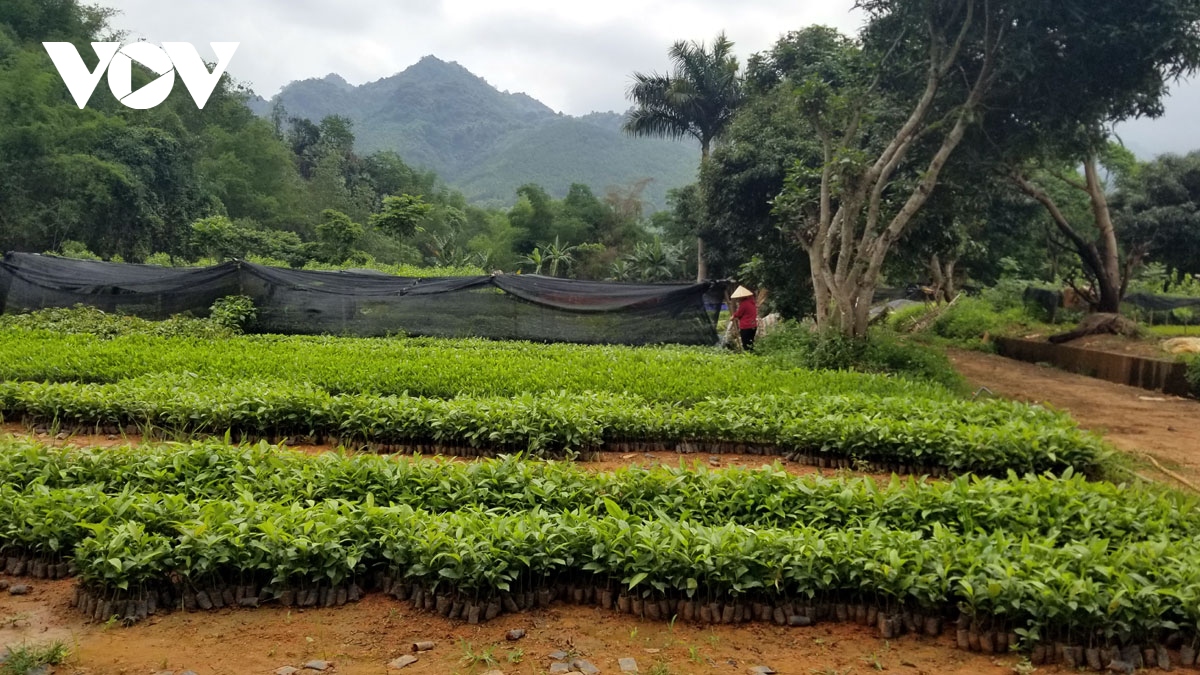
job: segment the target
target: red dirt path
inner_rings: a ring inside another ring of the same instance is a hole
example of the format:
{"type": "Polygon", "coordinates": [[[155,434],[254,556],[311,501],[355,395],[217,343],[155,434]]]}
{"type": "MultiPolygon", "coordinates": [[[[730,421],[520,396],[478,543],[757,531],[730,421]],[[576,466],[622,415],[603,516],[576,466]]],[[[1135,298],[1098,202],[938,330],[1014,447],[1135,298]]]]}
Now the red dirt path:
{"type": "Polygon", "coordinates": [[[636,620],[603,610],[566,605],[515,615],[505,615],[483,626],[470,626],[413,610],[410,605],[376,595],[346,607],[303,611],[268,608],[193,613],[177,612],[127,628],[86,623],[67,604],[73,581],[36,582],[31,596],[0,595],[0,644],[41,643],[58,638],[71,647],[73,655],[56,673],[84,675],[150,675],[163,670],[192,670],[199,675],[269,673],[284,665],[300,666],[311,658],[333,661],[336,673],[344,675],[483,673],[493,666],[507,675],[533,675],[548,672],[550,651],[576,651],[607,674],[619,672],[617,658],[634,657],[642,673],[699,674],[745,674],[754,665],[770,665],[783,675],[836,673],[842,675],[874,673],[876,661],[890,672],[918,675],[1010,674],[1017,658],[971,654],[954,649],[949,634],[936,639],[909,637],[886,641],[855,625],[830,623],[808,628],[784,628],[759,624],[705,627],[636,620]],[[408,651],[408,645],[415,640],[434,640],[437,646],[404,671],[389,671],[385,664],[408,651]],[[497,666],[463,665],[465,642],[478,654],[491,646],[497,666]],[[517,643],[505,642],[504,635],[509,628],[525,628],[529,634],[517,643]],[[522,651],[519,664],[507,661],[517,648],[522,651]],[[661,663],[667,670],[651,670],[661,663]]]}
{"type": "Polygon", "coordinates": [[[1047,404],[1070,413],[1082,427],[1102,433],[1112,445],[1137,457],[1141,452],[1152,456],[1163,466],[1195,485],[1200,485],[1200,401],[1180,398],[1142,389],[1117,384],[1044,366],[1040,366],[980,352],[950,350],[949,355],[954,365],[974,387],[987,387],[996,395],[1023,401],[1047,404]]]}

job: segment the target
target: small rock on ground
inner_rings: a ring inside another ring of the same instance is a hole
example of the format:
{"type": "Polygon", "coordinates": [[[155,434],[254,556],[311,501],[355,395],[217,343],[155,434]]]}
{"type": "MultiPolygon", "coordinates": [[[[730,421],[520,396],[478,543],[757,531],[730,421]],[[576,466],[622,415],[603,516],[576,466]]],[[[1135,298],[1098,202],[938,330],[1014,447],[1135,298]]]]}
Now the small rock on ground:
{"type": "Polygon", "coordinates": [[[495,669],[484,672],[482,675],[506,675],[500,670],[495,669]]]}
{"type": "Polygon", "coordinates": [[[777,672],[769,666],[760,665],[749,668],[750,675],[771,675],[777,672]]]}
{"type": "Polygon", "coordinates": [[[279,668],[274,671],[275,675],[293,675],[299,671],[299,669],[289,665],[287,666],[283,666],[279,668]]]}
{"type": "Polygon", "coordinates": [[[601,671],[587,660],[580,659],[576,659],[571,662],[572,668],[587,675],[598,675],[601,671]]]}
{"type": "Polygon", "coordinates": [[[549,673],[552,675],[564,675],[572,670],[567,663],[561,662],[555,662],[550,665],[549,673]]]}
{"type": "Polygon", "coordinates": [[[13,584],[8,589],[11,595],[25,595],[29,593],[31,589],[31,586],[27,584],[13,584]]]}
{"type": "Polygon", "coordinates": [[[507,631],[506,636],[507,641],[516,641],[522,639],[526,634],[526,630],[517,628],[507,631]]]}
{"type": "Polygon", "coordinates": [[[9,589],[10,583],[7,579],[0,579],[0,591],[9,589]]]}
{"type": "Polygon", "coordinates": [[[406,667],[418,661],[418,657],[411,655],[403,655],[388,663],[388,667],[394,669],[398,669],[406,667]]]}
{"type": "Polygon", "coordinates": [[[193,671],[189,670],[186,670],[179,674],[180,675],[196,675],[198,674],[193,671]]]}
{"type": "Polygon", "coordinates": [[[628,658],[618,658],[618,665],[622,673],[638,673],[639,671],[635,659],[626,657],[628,658]]]}
{"type": "Polygon", "coordinates": [[[548,655],[549,658],[556,661],[564,661],[568,657],[567,653],[561,650],[556,650],[548,655]]]}
{"type": "Polygon", "coordinates": [[[304,664],[303,668],[311,670],[322,671],[329,669],[330,664],[323,660],[314,660],[304,664]]]}

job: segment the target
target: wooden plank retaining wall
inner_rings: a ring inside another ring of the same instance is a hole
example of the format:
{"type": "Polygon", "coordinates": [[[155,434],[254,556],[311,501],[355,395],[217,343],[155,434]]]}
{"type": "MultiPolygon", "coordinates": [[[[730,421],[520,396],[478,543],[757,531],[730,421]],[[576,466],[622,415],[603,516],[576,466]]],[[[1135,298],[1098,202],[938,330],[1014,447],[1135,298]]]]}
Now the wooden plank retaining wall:
{"type": "Polygon", "coordinates": [[[1106,352],[1018,338],[996,337],[995,341],[999,355],[1018,360],[1034,363],[1045,362],[1065,370],[1113,382],[1179,396],[1189,396],[1189,386],[1185,376],[1187,365],[1181,362],[1106,352]]]}

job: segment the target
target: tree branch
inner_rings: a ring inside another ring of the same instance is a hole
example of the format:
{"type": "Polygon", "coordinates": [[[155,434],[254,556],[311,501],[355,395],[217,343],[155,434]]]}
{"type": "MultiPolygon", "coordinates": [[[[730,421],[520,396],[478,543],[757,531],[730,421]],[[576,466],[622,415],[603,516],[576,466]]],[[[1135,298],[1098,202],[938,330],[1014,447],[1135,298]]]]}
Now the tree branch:
{"type": "Polygon", "coordinates": [[[1103,267],[1099,255],[1094,246],[1080,235],[1071,225],[1052,198],[1043,190],[1031,182],[1018,172],[1014,170],[1009,176],[1023,192],[1043,205],[1051,217],[1052,221],[1061,233],[1073,243],[1075,251],[1080,257],[1082,262],[1097,276],[1101,275],[1103,267]]]}

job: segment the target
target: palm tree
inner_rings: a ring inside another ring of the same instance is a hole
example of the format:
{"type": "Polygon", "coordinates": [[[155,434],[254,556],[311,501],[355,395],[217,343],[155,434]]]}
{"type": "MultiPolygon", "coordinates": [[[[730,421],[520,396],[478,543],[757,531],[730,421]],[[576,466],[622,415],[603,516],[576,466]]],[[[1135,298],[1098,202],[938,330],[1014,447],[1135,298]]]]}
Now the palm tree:
{"type": "Polygon", "coordinates": [[[542,271],[542,267],[545,261],[545,259],[539,248],[535,247],[530,254],[521,258],[518,262],[523,265],[528,265],[534,268],[533,274],[540,275],[542,271]]]}
{"type": "Polygon", "coordinates": [[[615,281],[628,281],[633,275],[632,265],[626,259],[618,259],[612,263],[610,271],[610,280],[615,281]]]}
{"type": "MultiPolygon", "coordinates": [[[[732,53],[733,44],[722,31],[713,42],[710,49],[704,43],[677,41],[669,51],[673,72],[668,75],[635,73],[627,95],[637,104],[624,123],[624,129],[633,135],[666,137],[680,139],[690,136],[699,141],[701,146],[701,166],[707,161],[712,143],[727,127],[742,100],[742,87],[737,59],[732,53]]],[[[707,275],[703,241],[697,236],[698,281],[703,281],[707,275]]]]}
{"type": "Polygon", "coordinates": [[[573,253],[578,246],[562,246],[557,234],[554,243],[544,245],[544,258],[550,265],[550,276],[556,277],[560,262],[565,268],[569,268],[575,261],[573,253]]]}
{"type": "Polygon", "coordinates": [[[660,238],[656,237],[652,242],[641,242],[636,245],[635,249],[625,260],[633,274],[643,281],[656,282],[663,282],[677,279],[681,270],[683,258],[682,251],[671,245],[665,245],[660,238]]]}

